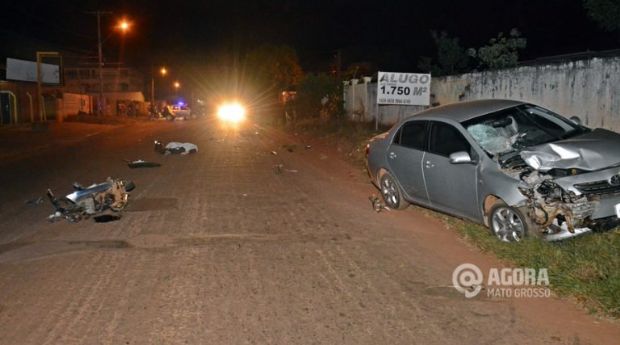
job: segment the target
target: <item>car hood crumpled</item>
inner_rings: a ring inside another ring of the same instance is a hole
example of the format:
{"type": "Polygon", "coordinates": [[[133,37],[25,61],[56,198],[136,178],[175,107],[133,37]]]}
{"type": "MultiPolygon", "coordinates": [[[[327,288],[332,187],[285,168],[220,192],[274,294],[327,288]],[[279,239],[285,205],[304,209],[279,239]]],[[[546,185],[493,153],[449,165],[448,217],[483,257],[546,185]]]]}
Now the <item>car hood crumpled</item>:
{"type": "Polygon", "coordinates": [[[544,172],[554,169],[577,169],[591,171],[602,169],[620,164],[620,134],[603,129],[596,129],[592,131],[572,138],[536,146],[530,147],[520,153],[521,157],[529,166],[538,171],[544,172]]]}

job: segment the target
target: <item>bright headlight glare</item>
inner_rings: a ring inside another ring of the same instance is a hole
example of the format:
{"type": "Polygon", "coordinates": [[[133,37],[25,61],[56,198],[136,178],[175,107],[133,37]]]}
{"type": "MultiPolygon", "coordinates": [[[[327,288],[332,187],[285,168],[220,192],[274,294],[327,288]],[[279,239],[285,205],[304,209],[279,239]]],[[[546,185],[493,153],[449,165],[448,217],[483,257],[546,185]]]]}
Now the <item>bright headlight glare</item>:
{"type": "Polygon", "coordinates": [[[219,119],[224,121],[231,122],[236,122],[234,123],[240,122],[244,120],[246,111],[244,107],[238,103],[228,103],[230,104],[225,104],[219,107],[217,115],[219,119]]]}

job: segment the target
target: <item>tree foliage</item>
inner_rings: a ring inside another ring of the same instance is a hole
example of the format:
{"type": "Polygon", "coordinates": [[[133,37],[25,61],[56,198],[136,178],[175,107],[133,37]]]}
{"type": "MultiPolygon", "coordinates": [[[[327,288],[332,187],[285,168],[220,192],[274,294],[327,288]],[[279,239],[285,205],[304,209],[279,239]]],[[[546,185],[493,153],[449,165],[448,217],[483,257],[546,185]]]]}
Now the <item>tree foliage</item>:
{"type": "Polygon", "coordinates": [[[513,28],[508,35],[504,35],[501,31],[496,38],[490,39],[488,44],[476,50],[473,48],[469,49],[469,55],[478,59],[483,68],[497,69],[513,67],[517,65],[519,56],[518,51],[525,48],[527,43],[527,40],[521,36],[520,32],[515,28],[513,28]]]}
{"type": "Polygon", "coordinates": [[[296,86],[304,75],[296,52],[293,48],[283,45],[264,45],[248,53],[246,65],[249,73],[254,76],[256,82],[265,87],[274,89],[277,91],[284,90],[296,86]]]}
{"type": "Polygon", "coordinates": [[[613,32],[616,31],[620,31],[620,0],[584,0],[583,3],[584,7],[587,11],[589,16],[598,23],[600,27],[607,31],[613,32]]]}
{"type": "Polygon", "coordinates": [[[348,65],[346,69],[343,73],[343,78],[346,80],[357,78],[358,79],[365,76],[370,76],[376,74],[377,69],[373,63],[369,62],[356,62],[348,65]]]}
{"type": "Polygon", "coordinates": [[[469,57],[465,49],[460,45],[458,37],[449,37],[445,31],[440,32],[432,31],[431,34],[437,50],[436,55],[437,64],[433,64],[433,59],[429,57],[421,57],[418,64],[418,68],[424,71],[428,71],[434,75],[448,75],[466,71],[469,65],[469,57]]]}
{"type": "Polygon", "coordinates": [[[454,74],[467,72],[473,68],[492,69],[510,68],[517,65],[519,56],[519,50],[526,48],[527,40],[520,33],[517,29],[512,29],[508,35],[501,32],[494,38],[490,39],[488,44],[477,49],[471,48],[467,50],[462,47],[457,37],[450,37],[447,33],[443,31],[439,33],[435,31],[431,32],[436,48],[436,59],[426,56],[421,57],[418,63],[418,68],[422,71],[428,72],[437,76],[454,74]]]}
{"type": "Polygon", "coordinates": [[[298,87],[296,104],[298,113],[301,117],[318,117],[327,118],[337,116],[341,108],[342,99],[341,98],[341,84],[335,79],[325,74],[319,74],[317,75],[311,74],[304,77],[298,87]]]}

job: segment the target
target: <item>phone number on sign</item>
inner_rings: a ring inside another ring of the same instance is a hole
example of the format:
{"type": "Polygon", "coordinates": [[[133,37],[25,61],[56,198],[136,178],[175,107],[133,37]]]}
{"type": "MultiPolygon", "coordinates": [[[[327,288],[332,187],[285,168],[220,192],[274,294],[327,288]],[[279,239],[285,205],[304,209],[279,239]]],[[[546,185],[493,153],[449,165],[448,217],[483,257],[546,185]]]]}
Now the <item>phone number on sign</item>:
{"type": "Polygon", "coordinates": [[[383,103],[400,104],[408,105],[412,104],[412,101],[409,99],[403,99],[385,98],[380,98],[378,99],[379,103],[383,103]]]}

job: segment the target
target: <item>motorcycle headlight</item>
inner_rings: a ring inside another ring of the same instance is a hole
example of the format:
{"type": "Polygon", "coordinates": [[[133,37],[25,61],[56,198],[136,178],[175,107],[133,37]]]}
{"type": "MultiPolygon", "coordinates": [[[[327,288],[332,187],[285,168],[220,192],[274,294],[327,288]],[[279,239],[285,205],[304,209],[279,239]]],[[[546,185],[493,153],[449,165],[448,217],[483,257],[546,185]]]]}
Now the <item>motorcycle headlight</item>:
{"type": "Polygon", "coordinates": [[[221,105],[218,109],[217,115],[220,120],[227,122],[236,123],[240,123],[245,119],[246,111],[245,107],[238,103],[228,103],[221,105]]]}

